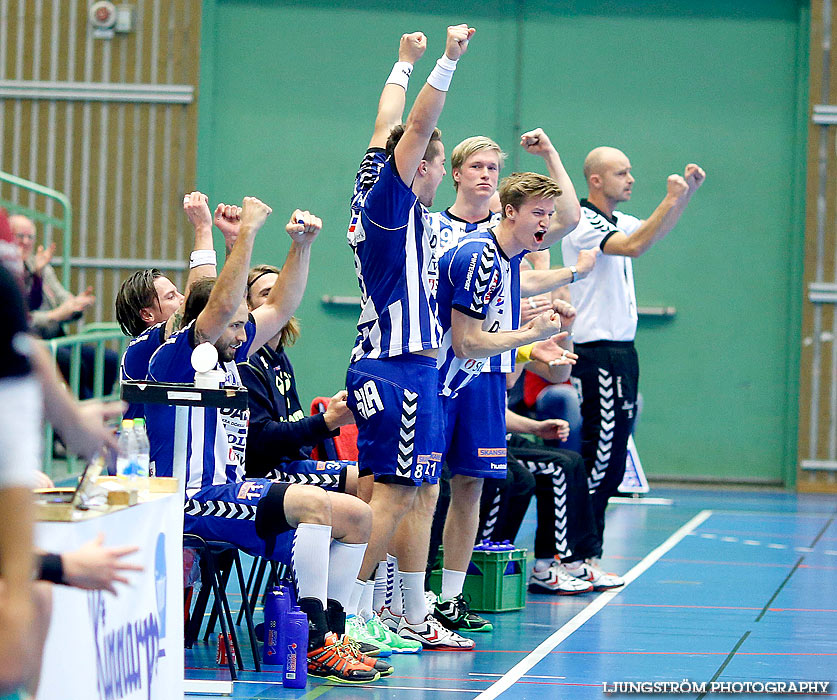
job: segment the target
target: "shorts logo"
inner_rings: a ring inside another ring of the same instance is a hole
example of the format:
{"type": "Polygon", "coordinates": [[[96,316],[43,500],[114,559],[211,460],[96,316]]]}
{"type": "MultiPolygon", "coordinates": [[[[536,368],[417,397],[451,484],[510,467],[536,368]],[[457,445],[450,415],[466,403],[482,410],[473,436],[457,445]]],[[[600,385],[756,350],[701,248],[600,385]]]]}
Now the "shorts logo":
{"type": "Polygon", "coordinates": [[[242,500],[249,500],[260,497],[263,486],[261,483],[249,482],[245,482],[240,487],[237,494],[237,499],[242,500]]]}
{"type": "Polygon", "coordinates": [[[421,464],[428,464],[433,462],[437,462],[441,461],[442,457],[441,453],[433,452],[427,455],[418,455],[416,461],[421,464]]]}
{"type": "Polygon", "coordinates": [[[494,463],[492,462],[489,467],[493,470],[504,470],[508,467],[505,463],[494,463]]]}
{"type": "Polygon", "coordinates": [[[376,386],[372,379],[363,384],[361,388],[354,391],[354,396],[357,406],[358,411],[364,419],[367,419],[379,411],[382,411],[384,407],[376,386]]]}
{"type": "MultiPolygon", "coordinates": [[[[505,457],[507,453],[506,448],[479,448],[477,452],[479,457],[484,457],[488,458],[495,457],[505,457]]],[[[494,466],[492,463],[492,469],[494,466]]]]}

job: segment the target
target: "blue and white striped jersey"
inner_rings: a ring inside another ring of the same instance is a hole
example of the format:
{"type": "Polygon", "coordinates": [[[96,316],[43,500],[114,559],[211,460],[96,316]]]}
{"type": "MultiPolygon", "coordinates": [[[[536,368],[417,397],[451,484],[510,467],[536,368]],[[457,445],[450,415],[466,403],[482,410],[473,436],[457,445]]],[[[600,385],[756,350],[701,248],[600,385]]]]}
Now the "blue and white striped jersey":
{"type": "MultiPolygon", "coordinates": [[[[244,462],[249,414],[249,409],[219,409],[212,407],[189,407],[187,445],[186,494],[188,498],[204,487],[244,481],[244,462]]],[[[195,346],[194,321],[172,336],[152,355],[149,368],[149,379],[160,382],[193,383],[195,372],[191,364],[191,354],[195,346]]],[[[173,461],[175,407],[161,405],[146,405],[147,427],[151,449],[151,461],[154,466],[156,476],[171,476],[173,461]]],[[[236,350],[235,362],[219,363],[218,369],[226,371],[226,385],[242,386],[236,363],[246,361],[255,333],[255,325],[251,316],[246,326],[247,340],[236,350]]]]}
{"type": "Polygon", "coordinates": [[[456,357],[452,347],[451,313],[453,309],[483,321],[483,329],[490,332],[518,329],[520,314],[520,283],[519,266],[525,252],[509,259],[499,246],[491,230],[470,233],[442,255],[440,262],[440,280],[438,296],[440,321],[444,333],[437,364],[440,371],[440,394],[454,397],[458,391],[482,371],[509,373],[514,370],[516,351],[511,350],[489,358],[475,359],[461,359],[456,357]]]}
{"type": "Polygon", "coordinates": [[[468,222],[452,214],[449,209],[429,214],[430,225],[437,240],[437,257],[441,258],[442,254],[457,243],[465,235],[478,231],[486,231],[495,227],[501,218],[500,213],[490,212],[486,218],[474,223],[468,222]]]}
{"type": "Polygon", "coordinates": [[[428,212],[396,172],[394,159],[386,159],[382,149],[370,149],[363,160],[357,175],[351,206],[351,218],[347,237],[354,254],[354,262],[362,297],[362,309],[357,326],[358,334],[351,358],[351,363],[364,358],[384,358],[439,347],[441,336],[436,307],[436,289],[438,281],[438,264],[435,252],[436,243],[427,224],[428,212]]]}
{"type": "MultiPolygon", "coordinates": [[[[165,322],[161,322],[147,329],[131,341],[122,356],[120,374],[120,381],[141,381],[147,379],[148,369],[151,356],[164,341],[165,329],[165,322]]],[[[144,416],[144,404],[129,404],[128,408],[124,414],[123,419],[132,419],[144,416]]]]}

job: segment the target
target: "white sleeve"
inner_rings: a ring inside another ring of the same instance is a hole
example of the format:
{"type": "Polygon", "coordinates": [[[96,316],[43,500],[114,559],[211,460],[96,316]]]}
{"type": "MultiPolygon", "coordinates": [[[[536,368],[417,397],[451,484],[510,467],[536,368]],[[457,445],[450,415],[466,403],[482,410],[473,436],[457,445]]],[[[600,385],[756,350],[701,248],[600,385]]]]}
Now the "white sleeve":
{"type": "Polygon", "coordinates": [[[597,247],[605,235],[610,231],[606,228],[597,228],[586,215],[583,207],[578,226],[564,238],[577,250],[588,249],[597,247]]]}
{"type": "Polygon", "coordinates": [[[629,236],[635,232],[641,225],[643,221],[633,216],[616,211],[614,214],[617,218],[617,228],[629,236]]]}
{"type": "Polygon", "coordinates": [[[35,486],[35,472],[40,470],[43,427],[43,398],[40,384],[35,376],[18,378],[0,379],[0,488],[26,487],[31,488],[35,486]]]}

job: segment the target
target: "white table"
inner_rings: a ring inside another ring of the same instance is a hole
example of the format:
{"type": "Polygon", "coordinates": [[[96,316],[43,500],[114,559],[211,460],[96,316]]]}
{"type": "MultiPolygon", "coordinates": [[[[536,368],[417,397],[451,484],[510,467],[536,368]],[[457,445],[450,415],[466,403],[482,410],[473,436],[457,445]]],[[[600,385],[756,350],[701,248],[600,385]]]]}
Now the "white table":
{"type": "Polygon", "coordinates": [[[103,592],[89,592],[62,586],[53,586],[53,611],[45,649],[37,700],[64,700],[68,698],[145,700],[183,698],[184,658],[183,652],[182,499],[179,493],[149,495],[147,500],[135,506],[96,516],[91,514],[76,522],[39,522],[36,527],[36,540],[39,547],[55,553],[75,549],[104,531],[107,546],[131,545],[140,547],[140,551],[129,559],[144,566],[144,572],[129,573],[130,585],[117,584],[118,596],[103,592]]]}

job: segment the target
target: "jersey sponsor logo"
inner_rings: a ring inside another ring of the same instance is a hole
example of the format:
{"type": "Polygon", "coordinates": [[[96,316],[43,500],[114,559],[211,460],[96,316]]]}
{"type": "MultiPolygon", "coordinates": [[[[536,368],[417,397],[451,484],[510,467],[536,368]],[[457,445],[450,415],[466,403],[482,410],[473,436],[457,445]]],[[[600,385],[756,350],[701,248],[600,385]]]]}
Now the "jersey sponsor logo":
{"type": "Polygon", "coordinates": [[[383,403],[374,381],[370,380],[362,385],[360,389],[354,390],[354,395],[358,410],[362,417],[367,419],[376,413],[384,409],[383,403]]]}
{"type": "Polygon", "coordinates": [[[482,359],[477,359],[469,358],[463,363],[462,368],[463,370],[472,374],[476,374],[480,373],[482,369],[485,364],[486,360],[482,359]]]}
{"type": "Polygon", "coordinates": [[[494,270],[485,294],[483,298],[484,303],[490,302],[494,292],[497,288],[500,282],[500,273],[496,270],[494,270]]]}
{"type": "Polygon", "coordinates": [[[471,256],[467,273],[464,285],[464,289],[470,289],[474,273],[476,269],[478,255],[475,251],[471,256]]]}
{"type": "MultiPolygon", "coordinates": [[[[485,457],[489,458],[494,457],[504,457],[508,454],[506,448],[478,448],[478,457],[485,457]]],[[[492,464],[492,469],[494,466],[492,464]]]]}
{"type": "Polygon", "coordinates": [[[237,499],[242,500],[249,500],[261,498],[261,494],[264,484],[257,482],[244,482],[240,487],[237,494],[237,499]]]}
{"type": "Polygon", "coordinates": [[[492,462],[490,465],[491,470],[505,470],[507,467],[506,463],[497,463],[492,462]]]}

